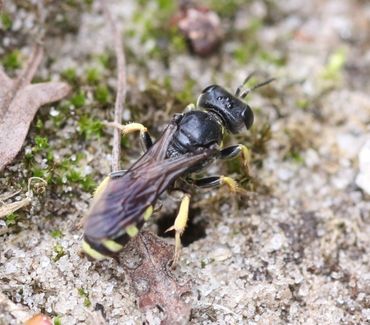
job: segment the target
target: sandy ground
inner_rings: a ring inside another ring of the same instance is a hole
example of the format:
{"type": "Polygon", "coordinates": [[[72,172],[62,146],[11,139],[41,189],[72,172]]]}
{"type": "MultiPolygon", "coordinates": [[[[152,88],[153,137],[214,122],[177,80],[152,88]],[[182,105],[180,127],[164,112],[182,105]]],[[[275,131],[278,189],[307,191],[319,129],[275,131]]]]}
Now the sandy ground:
{"type": "MultiPolygon", "coordinates": [[[[129,96],[145,89],[151,80],[171,79],[175,89],[182,89],[185,78],[195,79],[194,101],[201,88],[215,82],[234,90],[248,72],[259,68],[277,79],[268,93],[256,92],[248,99],[252,108],[256,109],[256,125],[270,123],[272,135],[260,166],[253,165],[251,172],[260,186],[246,197],[234,197],[224,189],[196,194],[193,201],[195,222],[187,231],[201,226],[205,234],[183,249],[176,275],[185,281],[192,280],[192,293],[188,298],[192,308],[190,324],[370,324],[370,196],[357,186],[355,180],[359,172],[358,154],[370,135],[370,85],[368,79],[370,68],[370,4],[365,1],[275,1],[271,7],[262,1],[249,1],[240,6],[232,23],[224,20],[224,28],[243,31],[256,17],[264,22],[255,34],[260,49],[274,57],[284,58],[284,64],[277,64],[255,55],[244,63],[232,58],[234,48],[246,46],[248,40],[226,39],[219,54],[208,59],[201,59],[186,52],[171,56],[168,67],[156,59],[147,59],[145,69],[128,60],[128,79],[135,79],[135,85],[129,84],[129,96]],[[343,66],[337,67],[335,62],[342,59],[343,66]]],[[[160,324],[156,312],[141,313],[136,305],[135,296],[130,289],[122,266],[113,261],[91,262],[79,254],[82,231],[78,224],[88,207],[91,195],[66,184],[59,193],[46,192],[26,213],[26,221],[19,223],[17,231],[10,231],[0,237],[0,291],[14,303],[13,307],[21,309],[30,315],[41,311],[53,317],[59,316],[62,324],[96,324],[99,312],[93,309],[102,305],[107,324],[141,324],[145,320],[151,324],[160,324]],[[55,262],[55,245],[60,245],[66,254],[55,262]],[[54,229],[60,229],[64,236],[55,239],[51,234],[54,229]]],[[[46,50],[53,61],[41,70],[40,74],[56,76],[68,66],[83,67],[85,63],[81,59],[113,47],[107,23],[94,4],[92,10],[81,14],[77,30],[69,34],[62,40],[58,37],[46,43],[46,50]]],[[[106,138],[91,141],[94,148],[82,162],[89,165],[88,172],[98,179],[109,170],[110,149],[106,138]]],[[[135,1],[113,1],[109,7],[126,29],[134,25],[135,1]]],[[[68,137],[75,125],[71,120],[49,142],[58,149],[59,156],[85,148],[78,143],[64,150],[61,145],[68,137]]],[[[150,40],[143,45],[133,36],[125,40],[125,47],[142,59],[153,45],[150,40]]],[[[0,324],[19,324],[22,318],[0,300],[0,324]]],[[[22,177],[22,156],[2,174],[1,184],[5,185],[11,177],[22,177]]],[[[27,19],[20,23],[20,29],[27,29],[27,19]]],[[[152,3],[149,7],[147,15],[157,7],[152,3]]],[[[225,167],[215,167],[210,170],[217,173],[225,167]]],[[[167,214],[176,214],[175,208],[168,208],[167,214]]],[[[110,75],[109,83],[114,84],[116,76],[110,75]]],[[[151,224],[145,228],[155,230],[157,225],[151,224]]],[[[26,10],[17,17],[28,16],[26,10]]],[[[32,144],[29,138],[25,148],[32,144]]],[[[153,220],[160,219],[161,213],[153,220]]]]}

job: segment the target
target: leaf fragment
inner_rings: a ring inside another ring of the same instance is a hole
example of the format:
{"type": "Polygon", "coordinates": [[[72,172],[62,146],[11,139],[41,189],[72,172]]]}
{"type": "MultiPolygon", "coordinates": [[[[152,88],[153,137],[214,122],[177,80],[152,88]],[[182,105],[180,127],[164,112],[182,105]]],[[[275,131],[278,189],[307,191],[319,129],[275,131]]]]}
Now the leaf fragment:
{"type": "Polygon", "coordinates": [[[70,91],[70,86],[63,82],[49,82],[30,84],[43,57],[43,49],[38,43],[34,48],[31,56],[25,67],[16,79],[9,78],[0,65],[0,171],[12,161],[20,150],[26,137],[31,123],[40,107],[45,104],[57,101],[65,97],[70,91]]]}

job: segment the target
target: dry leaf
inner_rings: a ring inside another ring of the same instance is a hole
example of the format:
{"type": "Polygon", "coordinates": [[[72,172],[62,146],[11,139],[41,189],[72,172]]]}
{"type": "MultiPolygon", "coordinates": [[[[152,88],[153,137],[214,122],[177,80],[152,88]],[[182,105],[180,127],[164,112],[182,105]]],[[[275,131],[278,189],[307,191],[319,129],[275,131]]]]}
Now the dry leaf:
{"type": "Polygon", "coordinates": [[[48,82],[31,84],[32,79],[43,57],[43,50],[40,45],[36,45],[30,59],[20,74],[18,78],[12,80],[8,77],[0,65],[0,171],[12,161],[20,150],[23,144],[29,129],[31,123],[38,110],[41,106],[61,99],[69,93],[70,89],[69,85],[63,82],[48,82]]]}
{"type": "Polygon", "coordinates": [[[186,293],[191,291],[190,283],[180,284],[171,272],[170,262],[173,258],[174,248],[163,240],[151,233],[143,231],[133,240],[128,245],[125,249],[126,253],[122,262],[130,279],[131,285],[139,298],[138,303],[140,308],[144,310],[157,307],[164,312],[164,318],[161,323],[162,325],[171,324],[188,324],[190,316],[191,308],[189,304],[185,303],[182,296],[186,293]]]}

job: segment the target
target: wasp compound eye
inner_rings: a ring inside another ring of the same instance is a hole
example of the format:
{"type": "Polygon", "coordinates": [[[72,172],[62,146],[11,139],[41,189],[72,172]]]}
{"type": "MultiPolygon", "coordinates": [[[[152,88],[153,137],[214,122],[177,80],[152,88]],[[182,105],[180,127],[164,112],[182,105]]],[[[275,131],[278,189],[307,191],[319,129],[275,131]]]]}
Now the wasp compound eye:
{"type": "Polygon", "coordinates": [[[253,124],[254,120],[254,116],[253,112],[250,107],[251,106],[247,105],[246,106],[242,114],[246,128],[249,129],[250,129],[253,124]]]}

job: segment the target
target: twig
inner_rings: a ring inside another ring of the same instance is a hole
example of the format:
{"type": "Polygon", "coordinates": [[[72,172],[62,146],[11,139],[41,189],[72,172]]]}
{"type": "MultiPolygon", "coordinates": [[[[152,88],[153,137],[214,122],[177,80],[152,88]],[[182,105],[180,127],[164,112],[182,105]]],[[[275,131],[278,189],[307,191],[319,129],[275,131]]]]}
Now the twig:
{"type": "MultiPolygon", "coordinates": [[[[35,190],[39,192],[43,192],[45,191],[45,187],[47,184],[47,182],[41,178],[37,177],[31,177],[28,181],[28,189],[26,193],[26,197],[22,200],[10,203],[5,203],[1,202],[2,204],[0,207],[0,219],[28,205],[32,202],[32,199],[34,194],[32,188],[32,183],[34,183],[35,189],[35,190]]],[[[13,194],[13,196],[20,192],[18,190],[17,192],[13,194]]]]}
{"type": "Polygon", "coordinates": [[[31,57],[30,57],[26,66],[21,73],[16,82],[17,82],[19,86],[17,90],[31,83],[32,80],[42,60],[43,56],[43,49],[41,45],[41,44],[36,43],[32,51],[31,57]]]}
{"type": "MultiPolygon", "coordinates": [[[[125,58],[123,46],[122,37],[120,30],[117,26],[116,22],[111,15],[107,5],[106,1],[100,0],[100,2],[107,20],[109,23],[113,34],[115,51],[117,62],[117,91],[115,103],[115,107],[114,122],[121,125],[122,119],[123,109],[123,105],[125,101],[127,84],[126,75],[125,58]]],[[[120,153],[121,133],[119,129],[115,128],[113,132],[112,166],[112,171],[120,170],[120,153]]]]}
{"type": "MultiPolygon", "coordinates": [[[[40,44],[36,44],[33,48],[32,53],[25,67],[20,74],[20,75],[14,82],[14,87],[9,91],[5,93],[4,97],[1,101],[1,106],[6,107],[10,105],[18,91],[23,87],[31,83],[33,77],[42,60],[43,56],[43,49],[40,44]]],[[[0,67],[0,81],[8,84],[9,87],[12,83],[12,80],[6,76],[5,72],[0,67]]],[[[0,113],[5,114],[5,111],[0,113]]]]}

